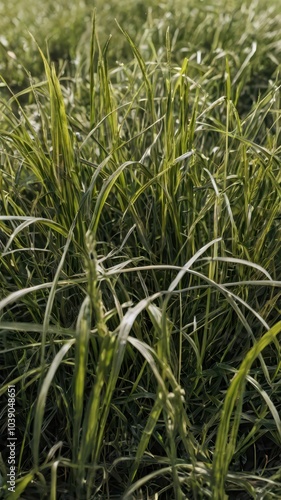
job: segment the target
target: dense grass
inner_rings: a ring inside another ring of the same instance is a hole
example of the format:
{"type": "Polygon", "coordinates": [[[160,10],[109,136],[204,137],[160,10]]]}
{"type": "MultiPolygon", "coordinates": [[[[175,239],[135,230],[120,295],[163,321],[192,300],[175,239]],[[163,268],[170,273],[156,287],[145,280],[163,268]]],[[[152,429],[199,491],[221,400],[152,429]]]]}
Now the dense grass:
{"type": "Polygon", "coordinates": [[[277,2],[211,2],[128,2],[98,3],[95,16],[89,2],[47,2],[40,11],[35,0],[28,3],[12,2],[9,16],[3,14],[1,110],[1,205],[0,228],[1,262],[0,330],[1,354],[1,439],[4,446],[0,463],[2,493],[9,498],[94,499],[278,499],[281,495],[280,346],[280,288],[281,284],[280,219],[281,200],[280,173],[280,39],[281,19],[277,2]],[[16,384],[17,430],[17,494],[7,496],[7,386],[16,384]]]}

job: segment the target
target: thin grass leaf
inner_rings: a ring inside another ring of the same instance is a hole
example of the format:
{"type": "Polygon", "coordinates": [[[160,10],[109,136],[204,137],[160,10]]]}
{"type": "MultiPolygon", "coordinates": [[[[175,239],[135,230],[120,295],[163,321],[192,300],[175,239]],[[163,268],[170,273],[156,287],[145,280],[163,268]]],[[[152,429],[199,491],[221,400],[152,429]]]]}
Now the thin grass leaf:
{"type": "Polygon", "coordinates": [[[54,377],[59,367],[62,360],[73,344],[76,340],[70,340],[64,344],[53,360],[46,376],[44,379],[38,398],[36,408],[37,406],[37,410],[35,414],[33,434],[33,443],[32,448],[34,460],[35,467],[37,468],[39,464],[39,455],[40,437],[42,429],[42,425],[46,402],[47,396],[54,377]]]}
{"type": "Polygon", "coordinates": [[[246,378],[253,362],[259,356],[266,346],[270,344],[281,331],[281,321],[275,325],[251,348],[234,377],[227,392],[224,403],[217,436],[216,443],[213,466],[213,475],[212,490],[214,500],[223,500],[225,497],[224,483],[230,461],[234,453],[236,440],[241,413],[243,396],[246,378]],[[234,410],[234,423],[230,430],[230,423],[233,410],[234,410]]]}
{"type": "Polygon", "coordinates": [[[73,406],[74,418],[73,434],[74,452],[74,462],[77,461],[78,456],[80,432],[84,402],[84,395],[86,375],[86,371],[88,363],[88,352],[89,336],[91,325],[91,304],[90,299],[87,295],[81,307],[77,321],[76,333],[75,356],[75,366],[73,378],[74,384],[73,406]]]}

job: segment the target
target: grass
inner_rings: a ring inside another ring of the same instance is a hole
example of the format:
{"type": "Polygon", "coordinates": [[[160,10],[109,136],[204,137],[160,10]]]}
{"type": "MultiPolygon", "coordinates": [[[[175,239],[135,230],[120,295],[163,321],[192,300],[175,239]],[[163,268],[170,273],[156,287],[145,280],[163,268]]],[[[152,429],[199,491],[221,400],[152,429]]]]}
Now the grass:
{"type": "Polygon", "coordinates": [[[1,41],[3,53],[0,112],[1,184],[0,244],[1,248],[0,322],[1,368],[1,494],[3,498],[98,499],[276,499],[281,497],[280,445],[281,441],[280,400],[280,207],[280,16],[277,2],[213,2],[119,3],[98,3],[94,16],[86,0],[69,5],[49,0],[38,14],[37,2],[11,2],[11,17],[5,14],[1,41]],[[16,384],[17,478],[15,494],[7,492],[7,385],[16,384]],[[12,37],[11,18],[20,38],[12,37]]]}

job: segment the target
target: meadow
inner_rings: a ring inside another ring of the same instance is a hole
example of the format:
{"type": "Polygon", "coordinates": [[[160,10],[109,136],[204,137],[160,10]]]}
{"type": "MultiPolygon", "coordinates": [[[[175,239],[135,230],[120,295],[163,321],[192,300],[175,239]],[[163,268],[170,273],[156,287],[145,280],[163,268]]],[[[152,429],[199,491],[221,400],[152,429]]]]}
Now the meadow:
{"type": "Polygon", "coordinates": [[[281,498],[281,351],[280,346],[281,320],[281,138],[280,105],[281,17],[279,0],[215,0],[135,1],[48,0],[41,5],[37,0],[0,2],[1,35],[0,86],[0,277],[0,417],[0,498],[16,499],[141,500],[272,500],[281,498]],[[15,487],[11,491],[9,443],[9,391],[15,386],[15,487]]]}

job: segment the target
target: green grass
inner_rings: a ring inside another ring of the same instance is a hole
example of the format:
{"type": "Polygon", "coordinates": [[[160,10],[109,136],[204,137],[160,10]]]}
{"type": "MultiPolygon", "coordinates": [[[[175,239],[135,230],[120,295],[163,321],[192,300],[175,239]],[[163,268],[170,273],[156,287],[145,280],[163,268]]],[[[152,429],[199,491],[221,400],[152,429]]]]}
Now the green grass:
{"type": "Polygon", "coordinates": [[[242,499],[269,500],[281,497],[280,344],[281,253],[280,248],[281,179],[280,92],[280,17],[277,0],[269,5],[263,0],[251,2],[180,2],[97,2],[95,14],[86,0],[72,3],[48,1],[40,10],[36,1],[11,3],[10,14],[3,13],[0,116],[1,188],[0,240],[1,252],[0,310],[1,384],[1,498],[100,499],[242,499]],[[16,493],[8,495],[7,386],[16,385],[17,461],[16,493]]]}

